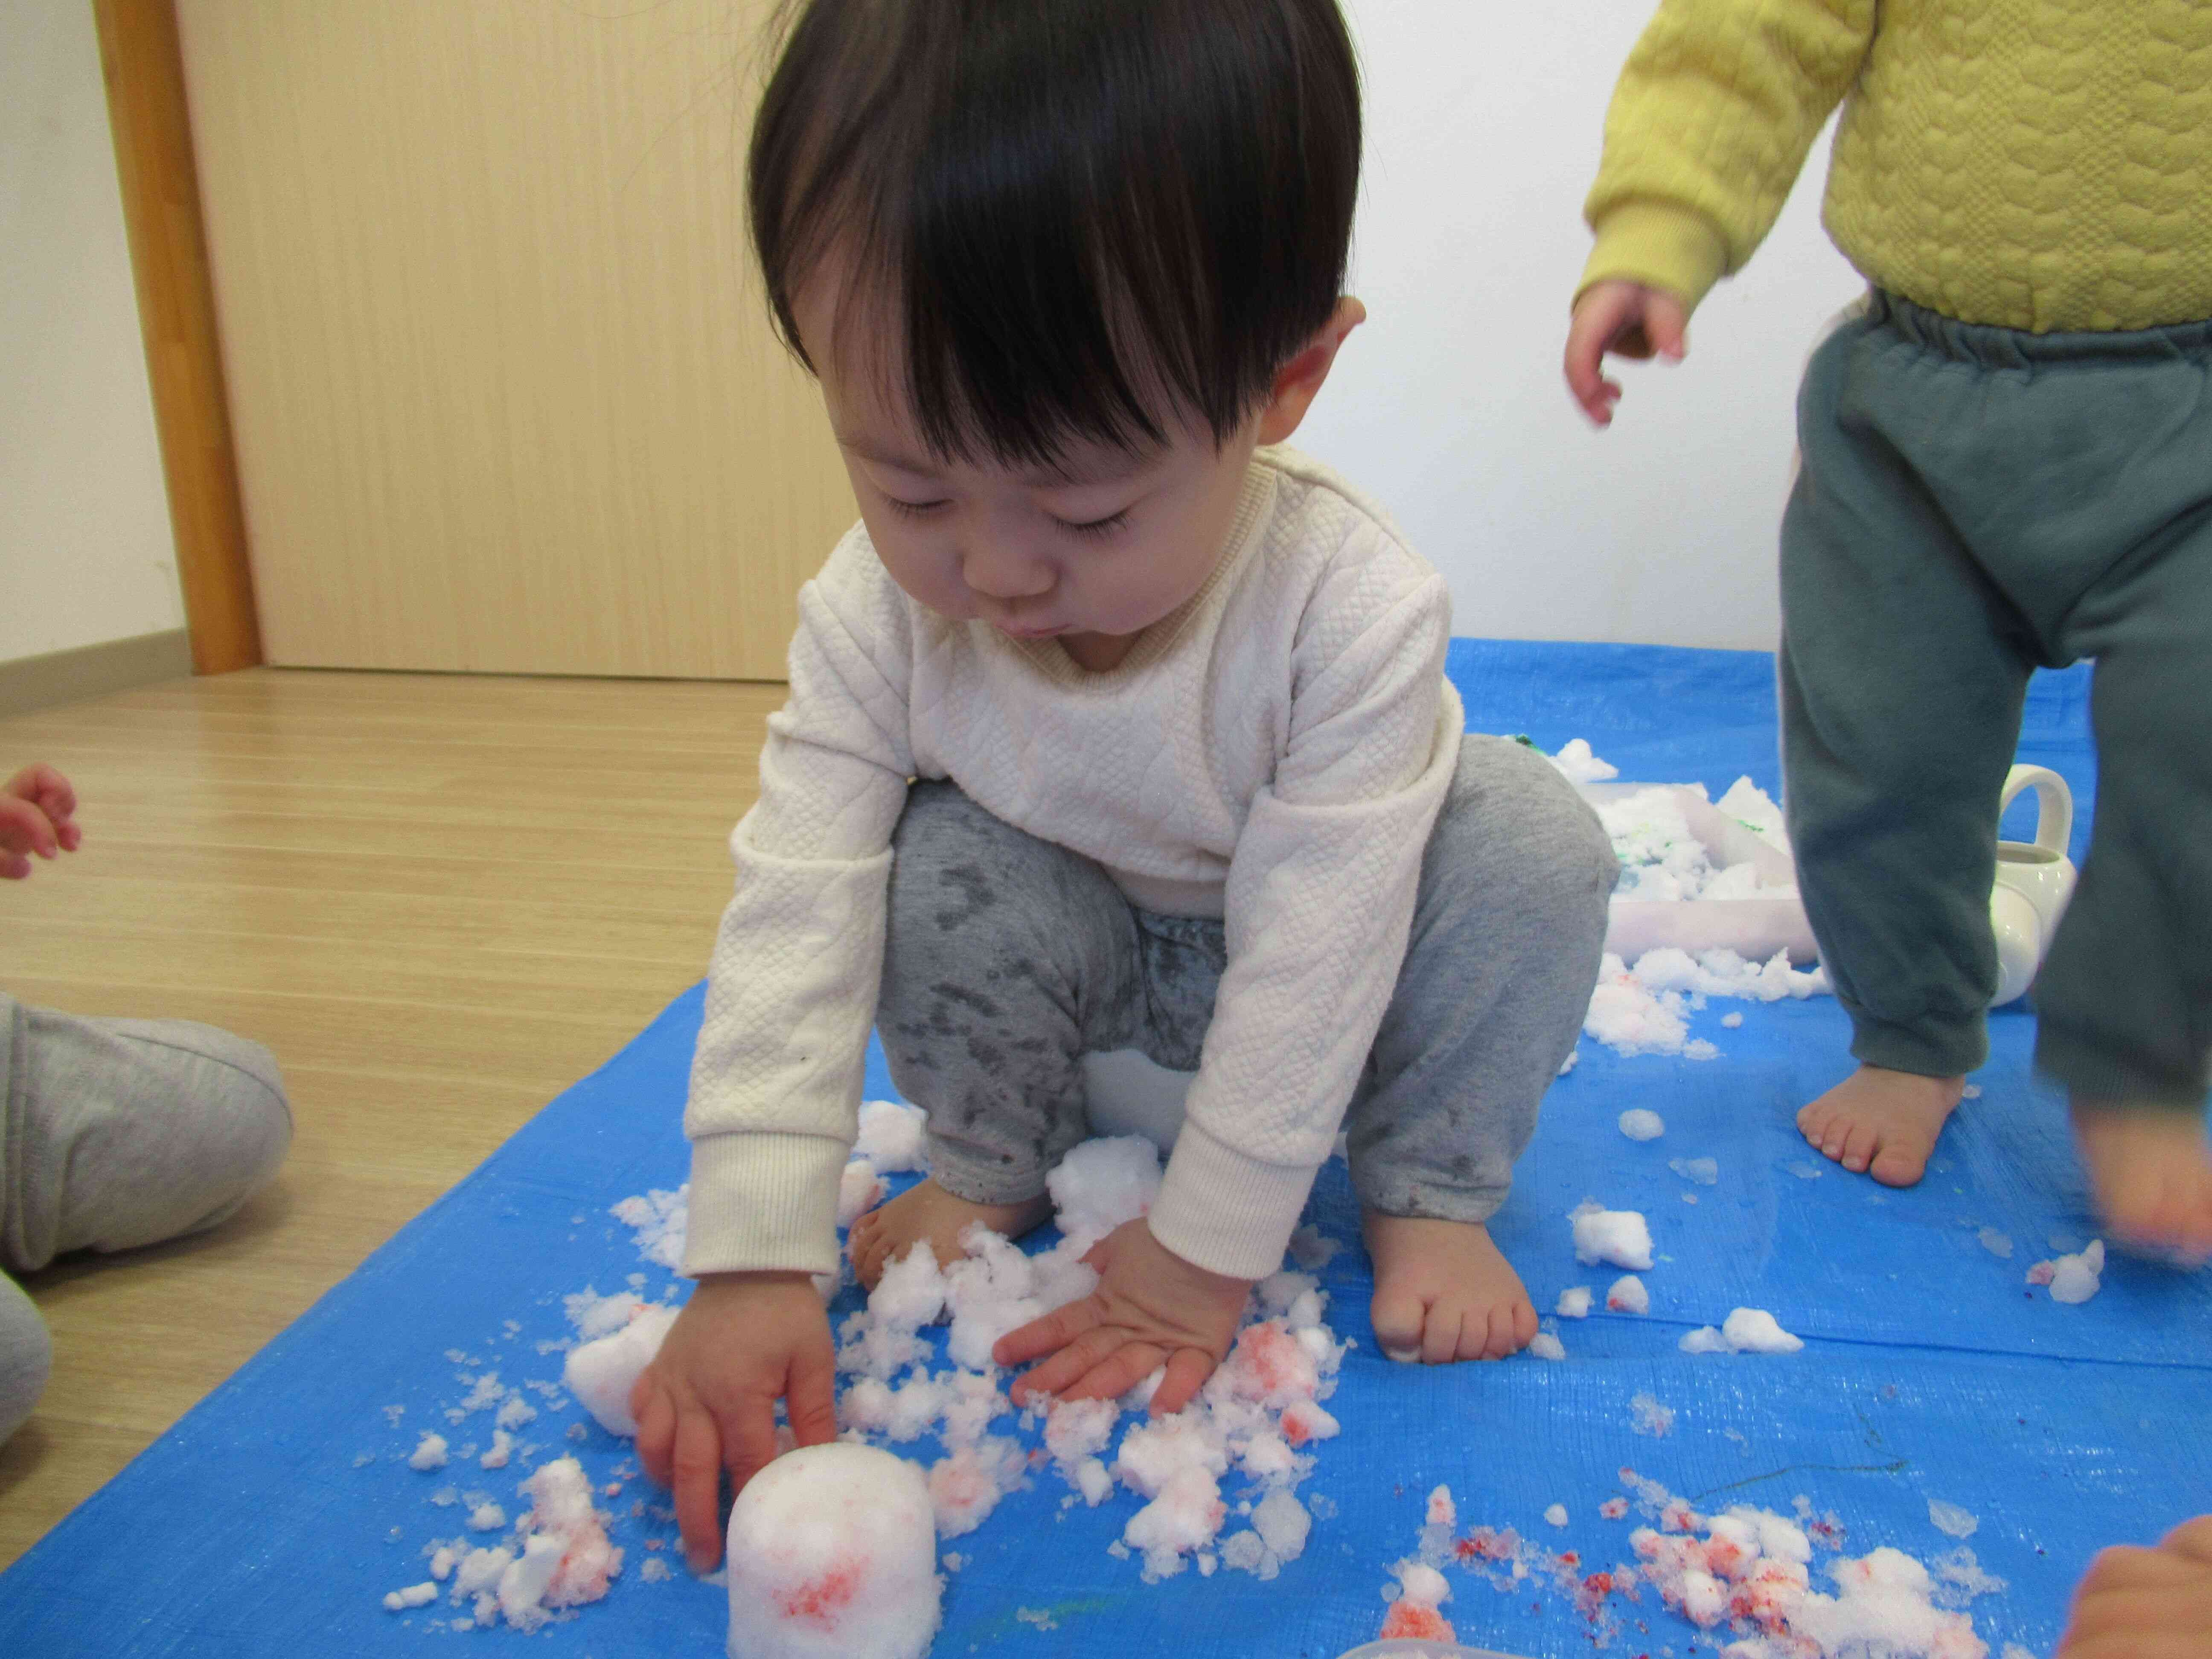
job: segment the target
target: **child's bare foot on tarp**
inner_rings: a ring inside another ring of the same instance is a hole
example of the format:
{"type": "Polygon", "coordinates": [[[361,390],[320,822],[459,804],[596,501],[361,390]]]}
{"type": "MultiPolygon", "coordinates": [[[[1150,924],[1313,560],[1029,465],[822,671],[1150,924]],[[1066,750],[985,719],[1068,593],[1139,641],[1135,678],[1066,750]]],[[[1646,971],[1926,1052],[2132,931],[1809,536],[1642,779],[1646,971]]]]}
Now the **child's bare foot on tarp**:
{"type": "Polygon", "coordinates": [[[2201,1113],[2155,1107],[2124,1107],[2075,1103],[2072,1114],[2077,1140],[2097,1204],[2115,1241],[2131,1249],[2198,1263],[2212,1256],[2212,1152],[2201,1113]]]}
{"type": "Polygon", "coordinates": [[[1379,1343],[1392,1360],[1433,1364],[1506,1358],[1525,1347],[1538,1333],[1538,1316],[1521,1279],[1493,1243],[1485,1226],[1429,1218],[1393,1216],[1370,1210],[1364,1213],[1364,1233],[1376,1279],[1370,1314],[1379,1343]]]}
{"type": "Polygon", "coordinates": [[[1047,1194],[1011,1206],[982,1204],[960,1199],[927,1178],[896,1198],[859,1217],[850,1230],[848,1249],[857,1277],[864,1287],[872,1290],[889,1263],[903,1256],[912,1243],[925,1242],[941,1267],[947,1267],[964,1257],[959,1237],[975,1221],[1011,1238],[1020,1237],[1051,1218],[1051,1202],[1047,1194]]]}
{"type": "Polygon", "coordinates": [[[1935,1078],[1863,1064],[1853,1074],[1800,1110],[1796,1121],[1805,1139],[1825,1156],[1856,1173],[1868,1173],[1882,1184],[1905,1188],[1919,1182],[1945,1123],[1963,1096],[1962,1077],[1935,1078]]]}

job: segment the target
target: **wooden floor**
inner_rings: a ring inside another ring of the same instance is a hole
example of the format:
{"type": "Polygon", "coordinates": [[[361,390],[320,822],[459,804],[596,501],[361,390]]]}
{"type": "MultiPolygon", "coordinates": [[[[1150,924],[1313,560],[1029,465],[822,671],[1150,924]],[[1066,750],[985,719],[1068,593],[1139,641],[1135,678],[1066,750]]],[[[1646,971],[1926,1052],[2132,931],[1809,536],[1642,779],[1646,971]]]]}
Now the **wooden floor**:
{"type": "Polygon", "coordinates": [[[287,1078],[298,1129],[285,1170],[246,1210],[211,1234],[125,1256],[73,1259],[27,1281],[53,1333],[55,1371],[37,1414],[0,1449],[0,1567],[15,1559],[404,1224],[456,1182],[561,1090],[598,1066],[702,972],[714,923],[729,890],[726,834],[752,797],[765,716],[782,702],[781,686],[252,671],[0,720],[0,775],[40,759],[69,774],[80,792],[84,849],[0,890],[0,986],[21,999],[82,1012],[199,1018],[270,1046],[287,1078]]]}

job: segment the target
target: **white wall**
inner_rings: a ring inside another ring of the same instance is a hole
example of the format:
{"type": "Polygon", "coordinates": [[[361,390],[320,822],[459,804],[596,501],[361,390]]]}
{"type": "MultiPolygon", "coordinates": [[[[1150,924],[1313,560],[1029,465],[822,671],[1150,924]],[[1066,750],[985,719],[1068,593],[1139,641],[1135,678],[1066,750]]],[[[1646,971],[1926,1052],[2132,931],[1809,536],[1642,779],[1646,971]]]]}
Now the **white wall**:
{"type": "Polygon", "coordinates": [[[1622,60],[1652,11],[1652,0],[1556,0],[1524,8],[1460,0],[1345,0],[1364,57],[1368,145],[1352,288],[1371,311],[1296,441],[1382,498],[1452,586],[1457,634],[1771,648],[1778,634],[1773,543],[1793,450],[1792,397],[1805,352],[1821,323],[1863,287],[1817,224],[1827,144],[1819,143],[1779,226],[1744,273],[1717,288],[1693,322],[1689,357],[1680,368],[1626,370],[1626,396],[1609,432],[1591,429],[1565,394],[1559,368],[1571,295],[1590,243],[1579,212],[1601,152],[1603,112],[1622,60]]]}
{"type": "Polygon", "coordinates": [[[88,0],[0,0],[0,661],[183,627],[184,619],[92,14],[88,0]]]}

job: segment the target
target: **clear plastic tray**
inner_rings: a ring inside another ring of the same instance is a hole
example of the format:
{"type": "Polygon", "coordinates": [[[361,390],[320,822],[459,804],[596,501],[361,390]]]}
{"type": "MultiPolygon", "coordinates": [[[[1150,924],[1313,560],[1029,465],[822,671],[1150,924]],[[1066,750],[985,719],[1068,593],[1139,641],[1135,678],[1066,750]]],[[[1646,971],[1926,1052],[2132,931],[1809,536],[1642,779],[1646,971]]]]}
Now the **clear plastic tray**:
{"type": "Polygon", "coordinates": [[[1364,1644],[1341,1656],[1340,1659],[1516,1659],[1516,1656],[1505,1655],[1492,1650],[1413,1638],[1395,1638],[1364,1644]]]}

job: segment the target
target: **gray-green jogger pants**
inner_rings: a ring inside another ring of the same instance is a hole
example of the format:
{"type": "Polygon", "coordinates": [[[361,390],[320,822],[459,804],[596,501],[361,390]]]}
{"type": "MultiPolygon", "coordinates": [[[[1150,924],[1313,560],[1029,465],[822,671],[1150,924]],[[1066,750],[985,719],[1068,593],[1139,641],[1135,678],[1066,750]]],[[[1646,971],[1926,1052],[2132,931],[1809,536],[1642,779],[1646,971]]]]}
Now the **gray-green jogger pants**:
{"type": "Polygon", "coordinates": [[[2093,840],[2075,896],[2035,988],[2039,1065],[2081,1099],[2203,1109],[2212,1052],[2212,322],[2126,333],[2039,335],[1958,323],[1881,292],[1815,351],[1799,397],[1802,468],[1783,523],[1781,569],[1784,637],[1780,671],[1788,815],[1807,908],[1863,1061],[1926,1075],[1962,1074],[1986,1058],[1984,1008],[1998,980],[1989,916],[1999,792],[2013,757],[2031,670],[2094,657],[2093,718],[2100,767],[2093,840]]]}

